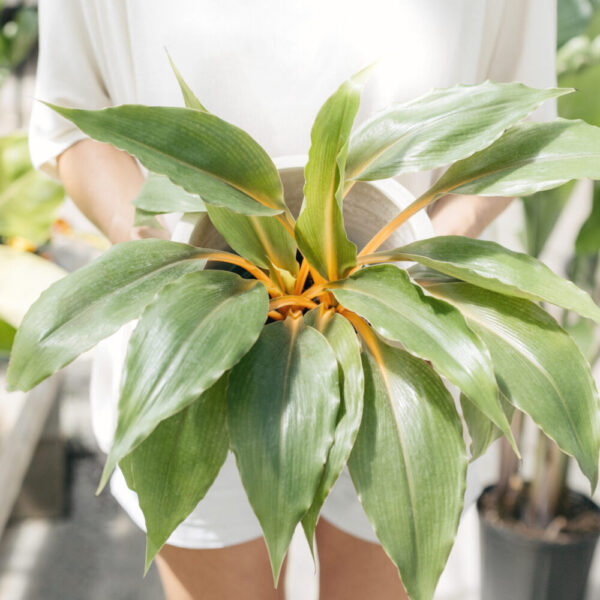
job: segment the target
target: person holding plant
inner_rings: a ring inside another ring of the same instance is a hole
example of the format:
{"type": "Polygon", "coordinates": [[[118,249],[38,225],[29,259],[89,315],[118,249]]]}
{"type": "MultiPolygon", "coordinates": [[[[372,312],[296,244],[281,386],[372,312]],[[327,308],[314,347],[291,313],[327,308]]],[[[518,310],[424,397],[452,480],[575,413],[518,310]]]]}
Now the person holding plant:
{"type": "MultiPolygon", "coordinates": [[[[174,106],[183,104],[177,82],[170,69],[166,48],[208,110],[248,131],[273,156],[304,154],[308,151],[310,124],[329,91],[348,75],[379,59],[359,114],[370,114],[390,102],[412,100],[432,88],[485,81],[520,81],[539,88],[554,86],[555,4],[552,0],[407,0],[400,2],[377,0],[367,6],[354,0],[309,1],[280,3],[264,2],[174,0],[166,7],[154,0],[94,0],[84,3],[73,0],[40,1],[40,57],[36,97],[47,102],[89,109],[125,103],[174,106]]],[[[159,569],[168,600],[190,598],[283,598],[282,586],[274,590],[259,526],[246,499],[231,457],[225,464],[211,490],[190,517],[179,526],[157,557],[159,569]]],[[[78,207],[114,243],[147,236],[169,236],[164,230],[134,227],[133,201],[146,178],[135,159],[113,147],[88,139],[81,131],[39,102],[34,109],[30,128],[33,164],[60,178],[78,207]]],[[[343,473],[327,501],[316,534],[321,570],[321,598],[326,599],[405,598],[395,567],[387,558],[361,508],[347,473],[343,473]]],[[[114,429],[120,370],[126,345],[120,335],[103,345],[93,373],[92,398],[94,426],[102,450],[108,450],[114,429]]],[[[477,236],[507,206],[508,200],[453,195],[439,200],[429,213],[436,234],[477,236]]],[[[134,493],[128,489],[120,472],[114,474],[110,491],[138,524],[144,525],[134,493]]],[[[429,187],[434,174],[403,175],[401,182],[417,195],[429,187]]],[[[171,231],[179,216],[166,215],[165,227],[171,231]]]]}

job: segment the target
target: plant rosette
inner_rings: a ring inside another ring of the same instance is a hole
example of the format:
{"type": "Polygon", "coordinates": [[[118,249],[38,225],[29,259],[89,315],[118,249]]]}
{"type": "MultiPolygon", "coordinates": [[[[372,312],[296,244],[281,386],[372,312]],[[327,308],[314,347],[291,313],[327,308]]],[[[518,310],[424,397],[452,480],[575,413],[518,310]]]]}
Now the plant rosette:
{"type": "Polygon", "coordinates": [[[520,197],[582,177],[600,178],[600,129],[579,121],[521,122],[541,103],[571,90],[538,90],[518,84],[485,83],[433,91],[409,103],[391,105],[352,131],[366,71],[343,83],[322,106],[313,126],[300,215],[296,218],[286,202],[280,175],[273,161],[249,135],[207,111],[177,73],[188,108],[123,105],[99,111],[52,107],[90,136],[131,153],[152,173],[135,203],[141,219],[168,212],[198,213],[220,233],[232,251],[159,240],[119,243],[94,262],[53,285],[29,311],[17,333],[8,372],[9,386],[27,390],[127,323],[139,319],[128,344],[115,436],[99,487],[103,488],[117,463],[139,499],[147,525],[147,564],[210,488],[231,447],[242,481],[265,537],[276,582],[296,524],[301,523],[311,546],[322,504],[346,463],[366,514],[413,600],[431,599],[453,543],[463,505],[467,456],[460,417],[443,379],[461,389],[464,418],[473,442],[472,455],[480,454],[499,431],[513,441],[509,422],[512,411],[523,411],[567,453],[575,457],[594,488],[597,481],[599,428],[597,392],[588,365],[572,339],[537,303],[543,301],[568,308],[600,323],[600,310],[588,295],[535,260],[492,243],[459,237],[436,237],[387,248],[382,246],[399,227],[438,198],[449,193],[520,197]],[[451,165],[432,187],[384,225],[359,251],[346,232],[344,198],[359,183],[451,165]]]}

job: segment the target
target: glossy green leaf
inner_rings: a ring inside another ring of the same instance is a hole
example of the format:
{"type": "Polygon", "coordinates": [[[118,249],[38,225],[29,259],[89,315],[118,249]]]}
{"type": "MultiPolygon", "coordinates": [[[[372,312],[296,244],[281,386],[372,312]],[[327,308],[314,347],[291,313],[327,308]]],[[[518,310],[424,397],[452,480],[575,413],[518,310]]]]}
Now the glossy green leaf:
{"type": "Polygon", "coordinates": [[[183,244],[151,239],[119,244],[111,248],[98,259],[51,286],[30,309],[18,331],[7,376],[10,389],[28,390],[130,321],[138,317],[160,288],[189,272],[202,269],[207,251],[183,244]]]}
{"type": "Polygon", "coordinates": [[[458,307],[465,316],[469,324],[485,342],[491,353],[499,383],[509,401],[517,408],[530,415],[534,422],[566,453],[576,458],[583,472],[590,481],[594,490],[597,482],[600,423],[597,391],[588,365],[576,344],[543,309],[528,300],[508,297],[461,282],[428,286],[428,290],[458,307]]]}
{"type": "MultiPolygon", "coordinates": [[[[502,431],[496,427],[492,421],[473,403],[463,394],[461,394],[460,401],[464,419],[471,439],[470,452],[472,461],[483,455],[491,444],[503,435],[502,431]]],[[[502,408],[508,421],[511,422],[514,411],[514,407],[509,403],[504,394],[500,393],[500,400],[502,408]]]]}
{"type": "Polygon", "coordinates": [[[170,55],[167,53],[172,70],[176,77],[184,99],[185,105],[187,108],[194,109],[204,112],[209,112],[203,105],[185,81],[182,75],[176,66],[170,55]]]}
{"type": "Polygon", "coordinates": [[[187,192],[181,187],[171,182],[167,176],[150,173],[146,179],[137,197],[134,199],[133,204],[139,209],[153,213],[196,212],[201,212],[206,210],[206,206],[199,196],[187,192]]]}
{"type": "Polygon", "coordinates": [[[414,261],[450,276],[496,292],[537,301],[545,301],[573,311],[600,323],[600,309],[588,294],[576,287],[573,283],[558,276],[541,262],[528,255],[511,251],[493,242],[472,239],[461,236],[441,236],[424,240],[419,240],[408,245],[391,251],[382,251],[370,256],[379,257],[383,260],[406,261],[414,261]]]}
{"type": "Polygon", "coordinates": [[[431,197],[449,193],[491,196],[523,196],[555,187],[574,179],[589,178],[600,179],[600,129],[583,122],[558,119],[549,123],[525,123],[514,126],[489,147],[453,164],[424,196],[431,197]]]}
{"type": "Polygon", "coordinates": [[[296,246],[293,239],[283,225],[276,218],[241,215],[223,207],[209,206],[208,213],[211,221],[232,249],[238,254],[260,267],[271,270],[275,267],[287,271],[293,275],[297,274],[298,266],[296,259],[296,246]]]}
{"type": "Polygon", "coordinates": [[[147,532],[146,559],[146,569],[177,526],[192,512],[211,486],[225,461],[229,446],[229,441],[226,423],[226,398],[227,378],[226,374],[189,406],[173,416],[161,422],[145,441],[120,462],[129,487],[136,492],[144,515],[147,532]]]}
{"type": "Polygon", "coordinates": [[[544,101],[567,93],[572,90],[530,88],[518,83],[495,83],[488,81],[477,85],[460,85],[446,89],[436,89],[408,103],[392,105],[365,122],[351,137],[347,166],[348,179],[369,180],[385,179],[405,172],[433,169],[464,158],[486,147],[498,138],[505,130],[525,117],[544,101]]]}
{"type": "Polygon", "coordinates": [[[97,140],[109,143],[137,157],[150,171],[164,175],[190,193],[200,195],[206,203],[227,207],[237,212],[255,215],[272,215],[286,211],[281,182],[276,167],[263,149],[244,131],[211,114],[192,109],[127,105],[95,111],[88,111],[48,105],[62,116],[70,120],[85,133],[97,140]]]}
{"type": "Polygon", "coordinates": [[[5,358],[9,356],[12,346],[16,332],[16,329],[12,326],[4,321],[0,319],[0,358],[5,358]]]}
{"type": "Polygon", "coordinates": [[[362,269],[347,279],[329,285],[336,298],[343,306],[365,318],[382,337],[391,342],[400,343],[411,353],[421,358],[431,361],[437,371],[458,387],[491,419],[511,438],[510,426],[501,408],[492,362],[485,346],[468,327],[460,312],[448,304],[424,294],[421,287],[411,282],[407,272],[391,264],[362,269]]]}
{"type": "Polygon", "coordinates": [[[230,369],[247,353],[257,339],[267,317],[268,295],[264,286],[255,280],[247,280],[229,272],[208,270],[185,275],[179,280],[163,288],[142,314],[129,343],[120,396],[117,427],[101,480],[100,489],[104,486],[117,463],[148,437],[160,422],[188,406],[230,369]]]}
{"type": "Polygon", "coordinates": [[[267,324],[256,344],[231,372],[228,393],[228,421],[232,448],[235,454],[240,475],[251,505],[261,525],[269,552],[274,578],[277,582],[284,557],[295,528],[311,505],[332,443],[339,406],[339,390],[338,367],[334,352],[325,338],[313,328],[304,325],[302,319],[267,324]]]}
{"type": "Polygon", "coordinates": [[[40,172],[31,170],[13,181],[0,195],[0,236],[7,237],[22,237],[32,242],[37,246],[42,245],[50,238],[51,226],[56,216],[57,211],[64,199],[64,191],[61,185],[40,172]]]}
{"type": "Polygon", "coordinates": [[[521,199],[524,208],[525,220],[525,236],[527,253],[538,258],[544,247],[567,203],[573,190],[575,182],[569,182],[561,186],[534,194],[521,199]]]}
{"type": "Polygon", "coordinates": [[[378,343],[375,353],[367,352],[363,355],[365,382],[364,412],[358,436],[349,461],[350,473],[363,507],[384,549],[399,569],[401,578],[411,600],[431,600],[440,575],[446,562],[455,537],[463,504],[467,459],[462,434],[462,427],[452,399],[441,380],[427,364],[404,351],[378,343]]]}
{"type": "Polygon", "coordinates": [[[581,255],[598,253],[600,250],[600,183],[594,181],[594,188],[591,211],[588,217],[582,226],[577,236],[575,243],[575,249],[577,254],[581,255]]]}
{"type": "Polygon", "coordinates": [[[360,96],[367,71],[363,71],[341,85],[319,111],[311,132],[311,144],[308,162],[305,169],[304,205],[296,226],[296,237],[299,248],[310,263],[325,279],[334,280],[348,272],[356,263],[356,246],[348,240],[344,226],[342,207],[346,161],[350,132],[360,104],[360,96]]]}
{"type": "Polygon", "coordinates": [[[336,356],[339,366],[341,389],[340,408],[337,419],[334,442],[329,453],[324,472],[310,508],[303,518],[302,523],[307,540],[314,554],[314,534],[320,511],[328,495],[346,464],[356,438],[362,417],[363,405],[364,379],[361,361],[359,341],[353,328],[347,320],[338,314],[331,312],[320,315],[317,308],[305,315],[305,321],[323,334],[331,346],[336,356]]]}

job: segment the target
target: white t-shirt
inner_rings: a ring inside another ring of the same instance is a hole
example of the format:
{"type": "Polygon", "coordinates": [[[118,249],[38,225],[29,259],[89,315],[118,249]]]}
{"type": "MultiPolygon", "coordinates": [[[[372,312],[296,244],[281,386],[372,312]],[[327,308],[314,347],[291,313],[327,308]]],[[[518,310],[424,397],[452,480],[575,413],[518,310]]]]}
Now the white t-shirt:
{"type": "MultiPolygon", "coordinates": [[[[381,64],[366,87],[357,122],[393,101],[409,100],[435,87],[477,83],[489,78],[496,81],[520,81],[539,88],[555,85],[555,0],[252,0],[72,0],[40,0],[40,50],[36,98],[58,104],[89,109],[124,103],[183,105],[181,95],[167,58],[166,48],[194,91],[209,110],[249,132],[273,156],[300,155],[308,152],[310,128],[319,107],[343,80],[377,60],[381,64]]],[[[72,144],[85,137],[77,128],[40,103],[35,103],[29,132],[33,164],[55,175],[55,158],[72,144]]],[[[119,381],[105,371],[96,374],[92,390],[94,426],[102,449],[107,450],[112,436],[119,381]]],[[[429,173],[404,176],[399,180],[417,195],[431,183],[429,173]]],[[[550,102],[537,116],[552,117],[554,109],[550,102]]],[[[123,360],[113,352],[112,361],[123,360]]]]}

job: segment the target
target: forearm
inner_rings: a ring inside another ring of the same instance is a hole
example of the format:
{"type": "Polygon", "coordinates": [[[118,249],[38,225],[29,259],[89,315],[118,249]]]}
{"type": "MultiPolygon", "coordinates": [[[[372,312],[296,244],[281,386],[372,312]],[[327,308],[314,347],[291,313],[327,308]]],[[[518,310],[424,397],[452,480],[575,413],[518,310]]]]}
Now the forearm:
{"type": "Polygon", "coordinates": [[[478,237],[491,222],[504,211],[511,202],[512,198],[454,195],[449,195],[440,199],[432,208],[429,213],[436,235],[461,235],[474,238],[478,237]]]}
{"type": "Polygon", "coordinates": [[[129,155],[106,144],[91,140],[83,140],[66,150],[58,159],[59,174],[67,193],[86,217],[104,233],[111,242],[115,243],[129,240],[133,238],[134,210],[132,202],[137,195],[144,181],[144,177],[135,160],[129,155]]]}

